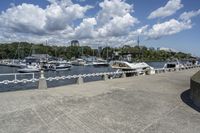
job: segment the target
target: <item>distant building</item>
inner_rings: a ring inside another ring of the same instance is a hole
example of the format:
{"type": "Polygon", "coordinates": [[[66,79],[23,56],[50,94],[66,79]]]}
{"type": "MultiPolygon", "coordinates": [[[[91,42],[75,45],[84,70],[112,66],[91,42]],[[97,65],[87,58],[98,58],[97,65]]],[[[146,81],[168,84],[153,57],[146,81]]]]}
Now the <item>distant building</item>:
{"type": "Polygon", "coordinates": [[[99,58],[103,49],[102,47],[98,47],[98,50],[99,58]]]}
{"type": "Polygon", "coordinates": [[[120,60],[120,55],[121,53],[117,51],[114,51],[112,55],[112,59],[115,60],[120,60]]]}
{"type": "Polygon", "coordinates": [[[124,54],[123,56],[123,60],[130,62],[132,61],[132,55],[130,54],[124,54]]]}
{"type": "Polygon", "coordinates": [[[161,47],[156,50],[161,51],[172,52],[176,52],[178,51],[170,48],[168,48],[161,47]]]}
{"type": "Polygon", "coordinates": [[[79,46],[79,41],[77,40],[72,40],[71,42],[71,46],[79,46]]]}
{"type": "Polygon", "coordinates": [[[154,47],[151,47],[147,49],[150,50],[155,51],[155,48],[154,47]]]}

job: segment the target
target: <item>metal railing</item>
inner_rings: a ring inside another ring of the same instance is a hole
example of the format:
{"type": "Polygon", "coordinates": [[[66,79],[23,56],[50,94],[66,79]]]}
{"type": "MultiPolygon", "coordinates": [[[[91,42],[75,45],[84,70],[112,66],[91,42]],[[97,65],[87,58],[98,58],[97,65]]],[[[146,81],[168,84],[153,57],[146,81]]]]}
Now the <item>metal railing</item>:
{"type": "MultiPolygon", "coordinates": [[[[46,78],[46,81],[54,81],[58,80],[73,79],[77,79],[91,77],[95,77],[102,76],[105,80],[105,77],[112,77],[110,78],[117,76],[115,75],[120,75],[122,77],[126,77],[126,74],[132,74],[132,76],[138,76],[142,74],[142,75],[147,74],[158,74],[168,72],[178,71],[185,70],[189,69],[194,68],[200,67],[200,65],[197,65],[193,66],[189,66],[181,68],[172,68],[164,69],[164,68],[148,70],[140,71],[122,71],[110,72],[92,73],[87,74],[71,75],[62,76],[50,77],[46,78]],[[152,72],[153,71],[155,72],[152,72]]],[[[35,73],[12,73],[8,74],[0,74],[0,78],[3,77],[9,76],[12,78],[8,79],[5,78],[1,81],[0,79],[0,84],[9,84],[26,83],[35,82],[39,81],[39,78],[35,78],[35,73]],[[17,77],[27,76],[25,75],[29,75],[30,77],[29,79],[25,78],[20,79],[17,77]],[[5,79],[7,80],[4,80],[5,79]]]]}
{"type": "Polygon", "coordinates": [[[13,84],[22,83],[26,83],[39,81],[40,80],[35,78],[35,73],[10,73],[8,74],[0,74],[0,77],[10,77],[10,79],[8,79],[0,81],[0,84],[8,84],[15,83],[13,84]],[[30,76],[30,78],[28,79],[26,78],[28,77],[24,78],[21,76],[30,76]],[[23,79],[19,79],[19,75],[20,77],[23,79]]]}

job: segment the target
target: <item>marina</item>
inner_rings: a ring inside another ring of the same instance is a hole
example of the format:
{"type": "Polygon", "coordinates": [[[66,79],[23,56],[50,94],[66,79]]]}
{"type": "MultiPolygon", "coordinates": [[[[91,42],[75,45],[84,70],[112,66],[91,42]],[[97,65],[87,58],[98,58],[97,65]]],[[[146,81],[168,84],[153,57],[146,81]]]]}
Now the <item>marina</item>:
{"type": "Polygon", "coordinates": [[[2,0],[0,3],[0,133],[200,133],[200,53],[199,36],[200,22],[198,18],[200,15],[200,0],[158,0],[156,1],[146,0],[32,0],[2,0]]]}
{"type": "MultiPolygon", "coordinates": [[[[66,69],[58,71],[54,71],[52,70],[48,71],[44,71],[44,76],[48,79],[47,82],[48,88],[74,84],[77,82],[77,77],[73,78],[65,78],[68,76],[76,75],[76,76],[80,75],[89,74],[96,74],[97,72],[97,76],[87,76],[84,78],[84,82],[90,82],[95,81],[102,80],[102,74],[98,75],[98,73],[105,73],[120,72],[118,73],[125,71],[125,72],[130,71],[135,71],[139,73],[140,75],[145,73],[143,72],[150,70],[151,70],[151,74],[155,74],[155,70],[162,70],[166,69],[167,71],[167,68],[163,68],[167,62],[150,62],[147,64],[142,64],[142,67],[144,67],[144,70],[140,65],[139,69],[137,65],[136,69],[124,69],[123,67],[119,69],[120,68],[112,68],[112,66],[101,66],[97,67],[92,65],[76,66],[70,66],[70,69],[66,69]],[[57,80],[50,80],[55,78],[56,77],[62,77],[57,80]]],[[[17,67],[0,66],[1,71],[0,78],[0,82],[7,80],[12,80],[14,81],[9,84],[1,84],[0,88],[0,92],[13,91],[20,90],[37,89],[38,87],[38,83],[40,76],[40,70],[38,70],[32,71],[34,70],[33,68],[30,72],[28,68],[24,68],[23,72],[27,70],[27,74],[16,74],[21,70],[17,67]],[[15,74],[19,75],[18,78],[23,81],[16,84],[14,80],[15,78],[15,74]],[[33,79],[34,82],[25,82],[31,80],[29,79],[33,79]],[[35,72],[34,75],[34,80],[31,72],[35,72]],[[11,75],[6,75],[6,74],[10,74],[11,75]]],[[[120,74],[118,75],[112,75],[107,78],[120,78],[120,74]]],[[[134,73],[130,74],[131,73],[125,75],[129,76],[133,76],[134,73]]],[[[173,70],[175,68],[171,68],[168,70],[172,69],[173,70]]]]}

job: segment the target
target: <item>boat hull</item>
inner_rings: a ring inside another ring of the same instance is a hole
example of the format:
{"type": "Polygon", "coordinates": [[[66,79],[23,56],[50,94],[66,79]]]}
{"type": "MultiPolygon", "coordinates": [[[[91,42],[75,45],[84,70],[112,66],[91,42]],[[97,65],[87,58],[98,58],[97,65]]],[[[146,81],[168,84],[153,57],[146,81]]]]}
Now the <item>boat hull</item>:
{"type": "Polygon", "coordinates": [[[26,73],[39,72],[41,70],[37,69],[19,69],[18,72],[21,73],[26,73]]]}

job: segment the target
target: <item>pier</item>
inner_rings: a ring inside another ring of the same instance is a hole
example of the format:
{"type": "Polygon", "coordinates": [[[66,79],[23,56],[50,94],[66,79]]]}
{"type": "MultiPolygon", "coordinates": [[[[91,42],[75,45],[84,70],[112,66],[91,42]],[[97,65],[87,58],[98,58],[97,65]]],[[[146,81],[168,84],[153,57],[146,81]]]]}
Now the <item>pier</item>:
{"type": "Polygon", "coordinates": [[[0,133],[14,133],[18,132],[23,133],[33,133],[40,132],[44,133],[48,132],[55,133],[64,133],[68,132],[77,133],[86,133],[84,132],[97,133],[103,132],[110,133],[119,133],[123,132],[130,133],[138,132],[139,133],[143,132],[147,133],[162,132],[189,133],[187,132],[198,133],[200,129],[200,116],[198,111],[187,104],[187,95],[184,95],[190,90],[190,77],[200,70],[198,68],[194,68],[181,71],[167,72],[159,71],[159,74],[132,77],[109,80],[105,80],[77,85],[78,84],[54,88],[50,88],[45,90],[33,90],[10,92],[0,93],[0,133]]]}

